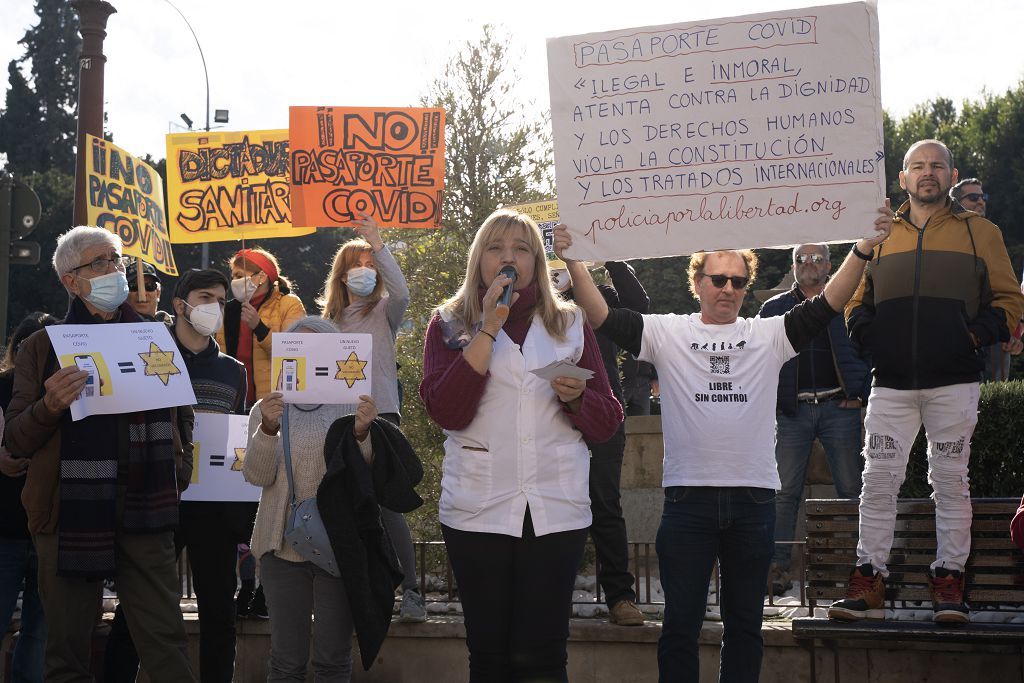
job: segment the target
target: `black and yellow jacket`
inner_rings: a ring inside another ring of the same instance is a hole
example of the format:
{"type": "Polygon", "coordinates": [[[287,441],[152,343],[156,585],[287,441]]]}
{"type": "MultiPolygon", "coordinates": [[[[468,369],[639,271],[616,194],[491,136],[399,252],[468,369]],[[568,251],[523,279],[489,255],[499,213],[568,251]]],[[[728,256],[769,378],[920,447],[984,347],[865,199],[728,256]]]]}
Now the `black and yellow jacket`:
{"type": "Polygon", "coordinates": [[[852,341],[873,359],[874,386],[898,389],[924,389],[977,381],[985,363],[979,349],[998,341],[1007,341],[1024,312],[1024,300],[999,229],[991,222],[947,199],[946,206],[918,228],[909,221],[909,201],[899,208],[890,237],[876,249],[857,290],[846,308],[847,325],[852,341]]]}

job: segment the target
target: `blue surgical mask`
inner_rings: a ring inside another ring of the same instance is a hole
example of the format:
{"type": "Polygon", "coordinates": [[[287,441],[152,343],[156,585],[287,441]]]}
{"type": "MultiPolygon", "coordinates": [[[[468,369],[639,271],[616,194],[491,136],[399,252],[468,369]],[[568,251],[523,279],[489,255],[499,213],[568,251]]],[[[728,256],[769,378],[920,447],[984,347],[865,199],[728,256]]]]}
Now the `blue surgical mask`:
{"type": "Polygon", "coordinates": [[[376,285],[376,280],[377,274],[375,270],[365,267],[357,267],[350,269],[347,273],[346,284],[353,294],[362,297],[366,297],[372,293],[376,285]]]}
{"type": "Polygon", "coordinates": [[[82,297],[97,309],[107,313],[111,313],[127,300],[129,290],[125,272],[116,271],[89,280],[91,289],[88,295],[82,297]]]}

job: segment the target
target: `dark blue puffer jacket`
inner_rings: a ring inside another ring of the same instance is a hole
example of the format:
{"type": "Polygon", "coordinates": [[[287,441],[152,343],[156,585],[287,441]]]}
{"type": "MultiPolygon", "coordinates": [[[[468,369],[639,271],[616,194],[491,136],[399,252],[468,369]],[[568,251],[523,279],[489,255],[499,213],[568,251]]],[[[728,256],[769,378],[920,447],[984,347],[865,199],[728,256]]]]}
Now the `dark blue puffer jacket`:
{"type": "MultiPolygon", "coordinates": [[[[837,315],[830,321],[827,332],[834,362],[845,396],[849,399],[859,399],[866,406],[871,384],[870,365],[860,358],[848,336],[843,315],[837,315]]],[[[798,357],[794,357],[781,367],[778,389],[778,408],[788,416],[796,416],[798,409],[798,357]]],[[[764,303],[759,313],[760,317],[771,317],[783,315],[806,298],[795,282],[789,291],[777,295],[764,303]]]]}

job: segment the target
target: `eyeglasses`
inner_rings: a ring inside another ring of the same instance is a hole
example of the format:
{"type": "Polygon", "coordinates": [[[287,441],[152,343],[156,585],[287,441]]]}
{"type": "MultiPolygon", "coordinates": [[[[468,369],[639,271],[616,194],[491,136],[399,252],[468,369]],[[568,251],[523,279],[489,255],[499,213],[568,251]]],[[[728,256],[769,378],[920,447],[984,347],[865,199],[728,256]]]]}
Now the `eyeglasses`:
{"type": "MultiPolygon", "coordinates": [[[[146,292],[154,292],[157,290],[158,284],[154,281],[145,281],[144,286],[146,292]]],[[[128,284],[129,291],[134,292],[138,291],[137,280],[131,279],[128,284]]]]}
{"type": "Polygon", "coordinates": [[[734,290],[740,290],[745,288],[749,282],[749,278],[744,276],[729,276],[721,274],[710,274],[704,273],[703,276],[710,279],[714,287],[720,289],[724,288],[727,282],[730,282],[734,290]]]}
{"type": "Polygon", "coordinates": [[[962,195],[961,199],[965,199],[972,202],[976,202],[980,200],[987,202],[990,196],[986,193],[969,193],[962,195]]]}
{"type": "Polygon", "coordinates": [[[795,256],[794,261],[800,264],[811,263],[818,264],[823,262],[826,260],[825,256],[818,254],[800,254],[795,256]]]}
{"type": "Polygon", "coordinates": [[[100,275],[105,274],[111,265],[117,270],[121,272],[125,272],[129,263],[129,257],[116,256],[118,257],[106,258],[102,257],[95,259],[89,263],[73,268],[69,271],[73,273],[84,268],[90,268],[94,274],[100,275]]]}

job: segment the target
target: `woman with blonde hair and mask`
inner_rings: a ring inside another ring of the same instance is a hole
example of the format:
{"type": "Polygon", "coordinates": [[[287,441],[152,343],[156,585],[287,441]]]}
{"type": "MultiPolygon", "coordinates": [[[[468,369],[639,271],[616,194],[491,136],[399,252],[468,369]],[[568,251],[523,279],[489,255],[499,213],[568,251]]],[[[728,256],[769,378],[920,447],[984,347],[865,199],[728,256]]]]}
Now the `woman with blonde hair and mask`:
{"type": "Polygon", "coordinates": [[[438,517],[464,608],[471,681],[566,680],[568,621],[574,580],[592,518],[588,493],[589,455],[585,441],[604,442],[615,433],[622,418],[621,407],[611,391],[593,331],[576,305],[558,297],[552,286],[540,231],[529,216],[499,209],[481,225],[470,248],[465,280],[455,295],[440,306],[427,331],[420,394],[432,419],[447,432],[438,517]],[[590,379],[566,376],[546,380],[531,372],[561,360],[592,372],[590,379]],[[514,289],[508,304],[498,300],[507,285],[514,289]]]}
{"type": "Polygon", "coordinates": [[[292,285],[280,272],[278,261],[270,252],[258,247],[239,250],[229,261],[231,272],[230,290],[234,299],[225,305],[223,326],[216,336],[216,341],[224,353],[237,359],[245,365],[249,384],[246,403],[249,407],[257,400],[270,393],[270,368],[273,333],[286,330],[292,323],[307,315],[300,299],[291,292],[292,285]]]}
{"type": "MultiPolygon", "coordinates": [[[[372,216],[362,213],[354,223],[358,238],[347,241],[336,252],[330,272],[324,284],[322,297],[318,300],[323,318],[332,321],[341,333],[369,333],[372,337],[372,394],[381,418],[400,426],[400,405],[395,346],[395,340],[410,299],[410,293],[405,279],[397,262],[381,238],[378,224],[372,216]]],[[[408,622],[422,622],[426,620],[425,603],[418,586],[413,542],[408,525],[402,514],[382,507],[382,517],[403,569],[403,594],[399,619],[408,622]]],[[[356,406],[349,406],[352,413],[356,406]]]]}

